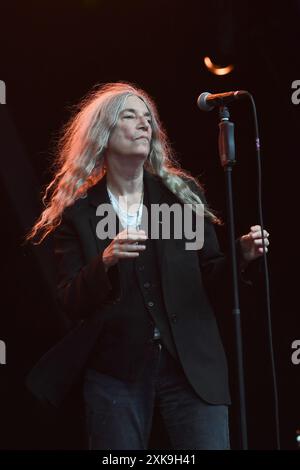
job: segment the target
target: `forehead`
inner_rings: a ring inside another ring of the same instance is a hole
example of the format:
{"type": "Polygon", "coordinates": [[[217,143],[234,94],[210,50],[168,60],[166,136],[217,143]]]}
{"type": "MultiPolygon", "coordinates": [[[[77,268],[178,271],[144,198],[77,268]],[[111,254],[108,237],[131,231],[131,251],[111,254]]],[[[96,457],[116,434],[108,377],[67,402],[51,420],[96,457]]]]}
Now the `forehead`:
{"type": "Polygon", "coordinates": [[[136,110],[142,113],[150,112],[144,101],[137,96],[133,95],[131,95],[126,98],[123,104],[121,111],[129,108],[136,110]]]}

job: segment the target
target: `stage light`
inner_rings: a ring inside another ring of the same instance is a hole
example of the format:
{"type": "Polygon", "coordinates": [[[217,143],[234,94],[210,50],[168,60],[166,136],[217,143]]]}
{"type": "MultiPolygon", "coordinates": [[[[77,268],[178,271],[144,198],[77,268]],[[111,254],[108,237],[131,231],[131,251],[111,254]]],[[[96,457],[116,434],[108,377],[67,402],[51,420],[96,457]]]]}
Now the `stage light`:
{"type": "Polygon", "coordinates": [[[205,58],[204,56],[204,63],[206,67],[209,71],[215,75],[220,75],[218,76],[226,75],[230,73],[231,73],[234,68],[234,64],[230,64],[226,66],[214,64],[210,57],[206,56],[205,58]]]}

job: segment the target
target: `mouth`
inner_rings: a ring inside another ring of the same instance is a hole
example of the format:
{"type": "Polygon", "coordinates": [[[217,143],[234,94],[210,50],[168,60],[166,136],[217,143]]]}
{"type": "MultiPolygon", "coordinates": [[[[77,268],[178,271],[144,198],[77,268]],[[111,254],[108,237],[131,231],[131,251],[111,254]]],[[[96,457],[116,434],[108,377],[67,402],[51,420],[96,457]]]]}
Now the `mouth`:
{"type": "Polygon", "coordinates": [[[149,138],[146,136],[142,136],[135,139],[136,140],[147,140],[145,141],[149,142],[149,138]]]}

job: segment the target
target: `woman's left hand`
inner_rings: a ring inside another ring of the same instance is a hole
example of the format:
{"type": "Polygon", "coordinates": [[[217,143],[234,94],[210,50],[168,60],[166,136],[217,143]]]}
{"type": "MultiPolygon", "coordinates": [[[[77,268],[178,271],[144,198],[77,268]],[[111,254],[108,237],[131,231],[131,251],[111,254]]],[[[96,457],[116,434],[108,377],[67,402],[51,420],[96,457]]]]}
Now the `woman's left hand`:
{"type": "Polygon", "coordinates": [[[243,257],[245,262],[247,263],[254,260],[259,257],[263,255],[263,242],[265,246],[265,251],[268,252],[269,240],[268,241],[269,233],[264,229],[264,239],[262,239],[261,226],[259,225],[254,226],[250,227],[250,231],[247,235],[243,235],[240,239],[240,244],[243,257]]]}

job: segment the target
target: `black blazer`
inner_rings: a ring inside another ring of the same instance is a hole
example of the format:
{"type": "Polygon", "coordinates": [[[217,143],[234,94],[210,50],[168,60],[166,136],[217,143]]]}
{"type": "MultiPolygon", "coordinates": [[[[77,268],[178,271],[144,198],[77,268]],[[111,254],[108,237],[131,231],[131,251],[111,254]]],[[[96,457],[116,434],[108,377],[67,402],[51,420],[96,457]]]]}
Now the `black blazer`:
{"type": "MultiPolygon", "coordinates": [[[[57,263],[57,294],[59,303],[72,321],[72,328],[60,342],[44,355],[28,376],[27,385],[38,398],[58,406],[74,385],[79,383],[95,342],[98,341],[107,318],[120,313],[118,309],[122,293],[118,281],[118,263],[106,273],[102,260],[102,253],[111,240],[100,240],[96,235],[96,226],[100,219],[96,214],[96,208],[102,203],[109,203],[106,187],[106,176],[101,181],[89,190],[87,196],[79,199],[71,206],[65,209],[61,223],[54,233],[55,256],[57,263]]],[[[220,404],[230,402],[226,360],[213,309],[208,294],[218,296],[221,288],[230,278],[228,259],[220,250],[213,224],[205,217],[204,247],[198,251],[184,250],[183,240],[156,240],[163,295],[176,347],[181,364],[189,381],[197,394],[209,403],[220,404]]],[[[165,203],[170,205],[180,201],[165,186],[158,177],[144,170],[144,181],[150,202],[158,204],[165,203]]],[[[141,354],[133,348],[128,351],[124,350],[123,354],[141,354]]]]}

